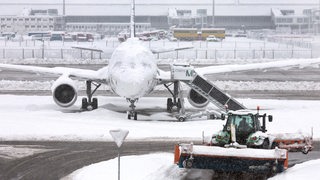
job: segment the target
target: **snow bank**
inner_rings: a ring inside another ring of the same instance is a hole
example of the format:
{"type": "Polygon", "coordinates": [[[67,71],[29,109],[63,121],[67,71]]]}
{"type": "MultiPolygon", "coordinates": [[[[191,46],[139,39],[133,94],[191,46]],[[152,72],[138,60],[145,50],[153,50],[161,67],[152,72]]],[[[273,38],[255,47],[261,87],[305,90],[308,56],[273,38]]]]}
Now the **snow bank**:
{"type": "Polygon", "coordinates": [[[294,180],[292,179],[298,180],[303,179],[314,180],[319,178],[320,172],[319,173],[320,165],[320,159],[316,160],[313,160],[309,161],[299,164],[297,164],[291,168],[290,168],[286,171],[275,176],[276,177],[269,178],[269,180],[294,180]]]}
{"type": "MultiPolygon", "coordinates": [[[[173,164],[173,154],[167,153],[160,153],[156,154],[152,154],[139,156],[126,156],[121,158],[121,179],[140,180],[181,180],[187,177],[190,179],[194,179],[211,180],[213,173],[212,171],[186,169],[181,169],[177,166],[173,164]],[[191,174],[194,177],[190,177],[191,174]]],[[[111,160],[91,165],[80,169],[74,172],[68,176],[61,180],[89,180],[112,179],[117,179],[117,158],[111,160]]],[[[268,179],[271,180],[291,180],[306,179],[311,180],[315,179],[319,176],[320,160],[313,160],[298,164],[282,173],[268,179]]]]}
{"type": "MultiPolygon", "coordinates": [[[[159,153],[157,154],[151,154],[139,156],[129,156],[121,157],[121,173],[120,175],[121,179],[140,180],[164,180],[162,179],[171,180],[175,180],[179,179],[181,175],[180,173],[182,170],[177,167],[173,164],[173,154],[169,153],[159,153]]],[[[62,179],[63,180],[71,179],[76,180],[82,180],[105,179],[118,179],[118,170],[117,172],[118,164],[118,159],[116,158],[111,160],[95,164],[88,166],[76,171],[67,177],[62,179]]]]}

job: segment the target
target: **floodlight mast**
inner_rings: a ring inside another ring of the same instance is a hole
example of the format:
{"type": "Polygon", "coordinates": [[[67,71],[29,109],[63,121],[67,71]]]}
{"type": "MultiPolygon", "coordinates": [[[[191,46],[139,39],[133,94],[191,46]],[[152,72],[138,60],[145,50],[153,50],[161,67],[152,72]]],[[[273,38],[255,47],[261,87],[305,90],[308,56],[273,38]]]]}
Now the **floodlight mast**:
{"type": "Polygon", "coordinates": [[[135,0],[132,0],[131,5],[131,10],[130,25],[130,37],[133,38],[135,37],[135,24],[134,20],[135,12],[135,0]]]}

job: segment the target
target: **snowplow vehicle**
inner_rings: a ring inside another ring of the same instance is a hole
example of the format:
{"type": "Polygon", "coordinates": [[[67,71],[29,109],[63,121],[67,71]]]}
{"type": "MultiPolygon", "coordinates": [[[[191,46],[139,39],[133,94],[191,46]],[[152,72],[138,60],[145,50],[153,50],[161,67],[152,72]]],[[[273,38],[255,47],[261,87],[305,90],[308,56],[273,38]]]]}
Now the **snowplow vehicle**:
{"type": "Polygon", "coordinates": [[[211,169],[218,173],[220,172],[227,173],[252,173],[255,175],[261,175],[266,177],[270,177],[278,173],[282,172],[288,168],[288,152],[293,150],[296,151],[301,151],[305,154],[312,150],[312,136],[306,136],[300,133],[289,133],[271,134],[267,133],[266,121],[273,122],[273,116],[265,114],[259,114],[259,107],[257,112],[246,110],[228,111],[224,115],[220,116],[222,120],[227,119],[225,124],[222,130],[204,140],[202,145],[197,145],[185,143],[179,144],[175,146],[175,157],[174,162],[181,168],[211,169]]]}
{"type": "MultiPolygon", "coordinates": [[[[245,145],[250,148],[271,149],[271,143],[274,138],[266,133],[267,129],[266,128],[266,122],[267,114],[260,115],[257,111],[257,113],[253,113],[247,110],[240,110],[238,111],[228,111],[227,116],[227,120],[222,130],[218,132],[218,134],[213,135],[210,145],[219,146],[223,147],[232,143],[235,143],[241,145],[245,145]],[[234,133],[232,133],[232,127],[234,127],[234,133]],[[232,135],[234,136],[232,139],[232,135]]],[[[273,118],[270,114],[268,117],[268,121],[271,122],[273,118]]]]}
{"type": "Polygon", "coordinates": [[[239,110],[237,111],[228,111],[226,124],[224,125],[223,129],[216,134],[214,134],[208,144],[214,146],[218,146],[222,147],[231,145],[235,146],[252,148],[265,149],[273,149],[276,147],[290,151],[300,151],[305,154],[306,154],[313,149],[312,140],[312,136],[303,135],[302,133],[285,133],[271,134],[267,133],[266,125],[266,121],[273,122],[273,116],[264,114],[260,115],[258,110],[256,113],[251,111],[245,110],[239,110]]]}

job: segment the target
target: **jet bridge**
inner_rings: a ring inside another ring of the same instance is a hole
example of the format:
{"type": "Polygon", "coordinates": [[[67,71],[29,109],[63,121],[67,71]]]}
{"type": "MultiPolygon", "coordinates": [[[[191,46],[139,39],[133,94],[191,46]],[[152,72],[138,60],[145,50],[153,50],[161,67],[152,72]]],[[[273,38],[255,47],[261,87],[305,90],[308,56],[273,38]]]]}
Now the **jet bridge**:
{"type": "MultiPolygon", "coordinates": [[[[191,66],[187,64],[175,64],[171,65],[171,71],[172,79],[175,80],[181,81],[188,85],[191,88],[204,97],[210,102],[217,106],[221,111],[223,111],[227,108],[230,110],[235,110],[246,109],[246,107],[244,106],[229,95],[221,90],[219,88],[203,77],[197,74],[194,70],[193,66],[191,66]]],[[[185,119],[191,118],[193,116],[189,115],[188,115],[184,117],[186,118],[185,119]]],[[[183,114],[185,115],[184,111],[179,115],[183,114]]]]}

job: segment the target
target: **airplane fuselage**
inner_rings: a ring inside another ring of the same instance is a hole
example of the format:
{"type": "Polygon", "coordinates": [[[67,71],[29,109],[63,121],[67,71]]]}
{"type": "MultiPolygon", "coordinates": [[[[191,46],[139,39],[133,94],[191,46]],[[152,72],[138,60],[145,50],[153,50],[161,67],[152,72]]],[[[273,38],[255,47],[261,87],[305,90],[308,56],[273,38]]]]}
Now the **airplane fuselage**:
{"type": "Polygon", "coordinates": [[[137,99],[146,95],[152,91],[157,84],[156,75],[157,77],[157,61],[154,56],[152,52],[147,47],[143,46],[139,40],[135,38],[130,38],[125,42],[124,42],[115,49],[109,62],[108,70],[109,84],[113,92],[122,97],[130,99],[137,99]]]}

